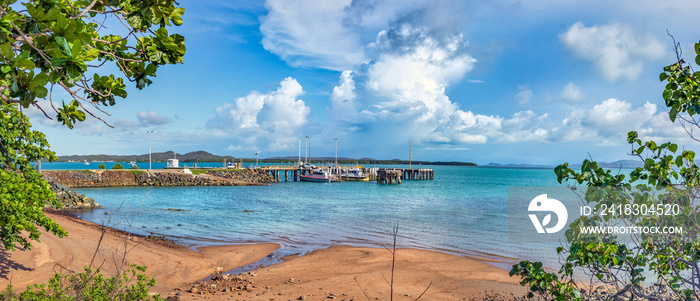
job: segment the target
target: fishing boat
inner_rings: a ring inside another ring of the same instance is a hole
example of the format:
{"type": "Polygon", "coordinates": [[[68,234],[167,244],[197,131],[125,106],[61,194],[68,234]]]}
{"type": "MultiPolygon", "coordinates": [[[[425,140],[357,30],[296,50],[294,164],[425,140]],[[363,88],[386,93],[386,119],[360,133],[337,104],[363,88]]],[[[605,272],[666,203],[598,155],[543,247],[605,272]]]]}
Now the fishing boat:
{"type": "Polygon", "coordinates": [[[361,171],[359,168],[354,168],[352,169],[347,170],[343,171],[340,175],[341,180],[351,181],[369,181],[369,176],[361,171]]]}
{"type": "Polygon", "coordinates": [[[300,177],[300,181],[311,182],[330,182],[332,181],[332,177],[327,171],[323,170],[315,170],[311,173],[306,175],[301,175],[300,177]]]}

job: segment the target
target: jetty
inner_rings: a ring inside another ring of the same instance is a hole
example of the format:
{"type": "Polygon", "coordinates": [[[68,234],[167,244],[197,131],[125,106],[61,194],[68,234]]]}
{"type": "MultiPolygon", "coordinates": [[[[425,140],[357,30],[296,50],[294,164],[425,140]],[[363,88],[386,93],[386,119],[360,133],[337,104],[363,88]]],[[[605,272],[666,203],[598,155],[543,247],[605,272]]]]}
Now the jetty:
{"type": "MultiPolygon", "coordinates": [[[[375,181],[381,184],[401,184],[402,180],[434,180],[434,173],[433,169],[419,168],[382,168],[352,167],[358,168],[365,174],[369,175],[369,181],[375,181]]],[[[282,166],[268,166],[253,168],[254,171],[270,175],[276,182],[287,181],[300,181],[299,176],[311,173],[315,168],[300,166],[292,166],[284,165],[282,166]]],[[[333,174],[339,174],[344,170],[351,168],[341,166],[337,168],[333,167],[321,167],[319,168],[328,170],[333,174]]],[[[338,179],[342,182],[342,176],[338,179]]]]}

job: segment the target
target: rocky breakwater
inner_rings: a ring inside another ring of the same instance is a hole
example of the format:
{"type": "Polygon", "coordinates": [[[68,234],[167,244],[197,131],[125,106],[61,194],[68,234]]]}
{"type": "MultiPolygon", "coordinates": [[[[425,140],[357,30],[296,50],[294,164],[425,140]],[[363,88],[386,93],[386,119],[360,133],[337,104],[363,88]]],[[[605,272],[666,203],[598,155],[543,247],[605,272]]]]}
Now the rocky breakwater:
{"type": "Polygon", "coordinates": [[[66,186],[59,184],[54,181],[49,181],[50,186],[51,190],[55,193],[60,203],[62,203],[62,209],[76,210],[83,209],[92,209],[99,208],[99,204],[95,203],[94,199],[88,197],[84,195],[71,190],[66,186]]]}
{"type": "Polygon", "coordinates": [[[80,170],[68,170],[52,171],[43,171],[42,173],[46,179],[51,180],[71,188],[84,188],[107,187],[119,187],[138,186],[136,181],[134,172],[126,171],[80,170]]]}
{"type": "Polygon", "coordinates": [[[246,169],[226,169],[224,170],[208,170],[207,174],[217,177],[237,180],[239,181],[261,183],[271,183],[278,182],[269,174],[263,173],[252,170],[246,169]]]}
{"type": "Polygon", "coordinates": [[[49,180],[73,188],[127,187],[142,186],[167,187],[178,186],[231,186],[254,185],[263,185],[260,183],[269,183],[274,181],[271,177],[268,179],[264,177],[265,175],[250,177],[222,177],[209,174],[203,174],[197,175],[181,173],[174,171],[152,171],[130,170],[75,170],[69,171],[66,170],[62,171],[42,171],[44,177],[49,180]]]}
{"type": "Polygon", "coordinates": [[[157,186],[161,187],[170,186],[236,186],[244,184],[244,183],[235,182],[228,179],[218,177],[214,177],[206,175],[196,175],[172,172],[152,172],[136,171],[134,173],[136,182],[138,186],[157,186]]]}

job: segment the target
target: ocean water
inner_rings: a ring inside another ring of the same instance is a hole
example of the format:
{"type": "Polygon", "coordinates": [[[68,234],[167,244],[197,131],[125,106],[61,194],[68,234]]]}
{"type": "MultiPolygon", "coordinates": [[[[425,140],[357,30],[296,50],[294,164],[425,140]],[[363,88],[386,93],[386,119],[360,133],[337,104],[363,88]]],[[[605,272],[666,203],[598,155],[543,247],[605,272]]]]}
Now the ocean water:
{"type": "Polygon", "coordinates": [[[216,244],[273,242],[283,247],[276,253],[278,257],[305,252],[337,244],[347,244],[359,246],[390,246],[392,239],[390,232],[396,223],[399,227],[398,245],[402,247],[413,247],[442,251],[455,254],[500,259],[509,264],[526,259],[543,261],[553,267],[557,267],[558,257],[555,251],[556,246],[532,243],[509,243],[507,236],[508,186],[559,186],[551,169],[500,168],[447,166],[422,166],[435,169],[435,179],[419,181],[405,180],[399,185],[383,185],[372,182],[313,183],[299,182],[280,182],[268,186],[222,187],[101,188],[75,190],[95,199],[104,209],[76,213],[80,218],[139,234],[166,235],[178,243],[193,247],[216,244]]]}

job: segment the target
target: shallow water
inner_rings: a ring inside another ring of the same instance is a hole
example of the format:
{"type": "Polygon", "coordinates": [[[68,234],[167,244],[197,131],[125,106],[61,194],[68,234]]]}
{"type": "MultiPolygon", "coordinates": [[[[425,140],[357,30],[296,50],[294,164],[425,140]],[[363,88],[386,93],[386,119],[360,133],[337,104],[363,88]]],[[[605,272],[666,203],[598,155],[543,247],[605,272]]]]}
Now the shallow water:
{"type": "Polygon", "coordinates": [[[177,242],[193,247],[204,245],[234,243],[273,242],[282,245],[279,256],[305,252],[337,244],[368,246],[389,245],[393,238],[389,233],[395,223],[399,225],[398,244],[402,247],[416,247],[472,256],[506,258],[507,262],[526,259],[556,263],[555,245],[509,243],[507,237],[507,202],[509,186],[559,186],[551,169],[531,169],[443,166],[428,166],[435,170],[435,180],[417,181],[405,180],[399,185],[381,185],[374,182],[313,183],[297,182],[281,182],[269,186],[219,187],[101,188],[75,190],[97,200],[104,209],[78,213],[81,218],[139,234],[154,234],[170,236],[177,242]],[[172,211],[167,209],[181,209],[185,211],[172,211]]]}

